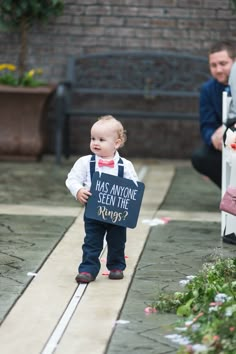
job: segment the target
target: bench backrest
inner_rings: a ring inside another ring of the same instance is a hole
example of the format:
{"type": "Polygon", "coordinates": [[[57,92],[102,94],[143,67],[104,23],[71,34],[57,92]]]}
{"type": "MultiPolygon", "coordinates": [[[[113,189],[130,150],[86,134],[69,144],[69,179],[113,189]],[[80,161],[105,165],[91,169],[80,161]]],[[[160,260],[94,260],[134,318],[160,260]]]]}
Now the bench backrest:
{"type": "Polygon", "coordinates": [[[105,114],[112,114],[120,118],[150,118],[183,120],[198,119],[198,105],[199,89],[203,82],[209,79],[208,59],[199,56],[174,52],[154,51],[140,51],[136,52],[124,51],[115,52],[90,54],[77,57],[70,57],[68,61],[66,81],[71,88],[67,108],[68,115],[89,116],[97,116],[105,114]]]}
{"type": "Polygon", "coordinates": [[[199,88],[201,84],[209,78],[208,62],[206,58],[183,53],[157,51],[139,52],[119,51],[117,52],[90,54],[77,57],[70,57],[68,61],[67,72],[67,79],[79,93],[107,94],[120,95],[118,94],[141,95],[147,98],[152,98],[160,95],[173,96],[197,97],[199,93],[199,88]]]}
{"type": "MultiPolygon", "coordinates": [[[[72,55],[68,60],[67,71],[65,81],[58,86],[56,98],[57,131],[56,139],[58,162],[62,149],[62,140],[66,151],[70,151],[70,140],[72,152],[79,149],[80,153],[87,149],[87,140],[83,142],[83,137],[87,135],[88,128],[95,118],[103,115],[110,114],[121,120],[129,130],[139,137],[142,132],[142,139],[147,142],[146,146],[135,143],[133,149],[135,156],[154,156],[156,149],[156,141],[168,150],[166,157],[172,156],[173,152],[177,156],[177,149],[172,150],[171,145],[173,139],[184,157],[199,138],[198,112],[199,108],[199,92],[201,85],[210,78],[207,58],[186,53],[159,51],[125,51],[120,50],[113,52],[88,54],[77,57],[72,55]],[[70,123],[74,130],[69,129],[70,123]],[[134,119],[133,123],[129,118],[134,119]]],[[[132,149],[126,143],[126,147],[133,154],[132,149]]],[[[158,151],[163,151],[159,146],[158,151]]]]}

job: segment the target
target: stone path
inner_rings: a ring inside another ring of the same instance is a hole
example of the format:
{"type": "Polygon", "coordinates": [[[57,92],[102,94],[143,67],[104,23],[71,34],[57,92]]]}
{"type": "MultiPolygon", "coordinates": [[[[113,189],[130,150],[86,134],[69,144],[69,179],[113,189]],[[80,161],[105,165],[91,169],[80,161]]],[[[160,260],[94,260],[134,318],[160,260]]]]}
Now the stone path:
{"type": "MultiPolygon", "coordinates": [[[[40,267],[37,260],[27,269],[19,268],[24,277],[27,270],[36,270],[37,275],[32,277],[28,286],[5,318],[0,328],[0,346],[2,354],[37,354],[62,353],[73,354],[154,353],[176,353],[176,348],[163,337],[168,327],[174,320],[173,315],[157,315],[145,316],[144,309],[152,300],[158,290],[166,288],[173,289],[177,288],[179,278],[189,272],[196,272],[202,262],[215,252],[227,255],[235,254],[235,247],[222,245],[220,237],[220,213],[201,211],[192,212],[179,210],[163,210],[161,206],[171,184],[175,171],[175,165],[189,165],[185,162],[157,161],[144,161],[135,161],[137,171],[143,174],[143,180],[146,187],[138,224],[135,229],[129,230],[126,251],[127,257],[127,269],[123,281],[111,281],[103,274],[106,270],[103,262],[101,272],[95,282],[82,289],[83,293],[59,340],[50,338],[57,338],[62,317],[78,295],[78,287],[74,280],[78,263],[81,257],[81,245],[83,241],[83,211],[70,201],[61,190],[57,190],[59,197],[48,198],[44,204],[32,203],[27,197],[24,204],[20,204],[22,197],[20,190],[16,190],[17,203],[13,205],[13,197],[6,199],[4,192],[0,190],[4,203],[0,205],[0,211],[2,219],[1,225],[6,225],[5,217],[15,221],[22,219],[22,225],[25,225],[24,235],[33,225],[38,227],[39,234],[57,234],[56,239],[50,239],[51,245],[47,244],[48,252],[44,253],[45,257],[40,267]],[[150,222],[162,217],[169,217],[172,221],[165,225],[150,226],[150,222]],[[52,221],[56,218],[59,222],[53,223],[54,232],[47,233],[52,229],[52,221]],[[120,319],[126,322],[122,324],[115,322],[120,319]],[[65,231],[70,224],[73,217],[75,222],[65,231]],[[40,220],[45,220],[44,225],[40,224],[40,220]]],[[[3,296],[2,287],[4,283],[3,270],[5,263],[0,254],[1,284],[0,311],[4,314],[4,297],[11,296],[11,290],[6,291],[3,296]]],[[[14,244],[16,239],[12,238],[9,242],[14,244]]],[[[32,262],[32,254],[29,258],[32,262]]],[[[102,258],[106,257],[105,252],[102,258]]]]}

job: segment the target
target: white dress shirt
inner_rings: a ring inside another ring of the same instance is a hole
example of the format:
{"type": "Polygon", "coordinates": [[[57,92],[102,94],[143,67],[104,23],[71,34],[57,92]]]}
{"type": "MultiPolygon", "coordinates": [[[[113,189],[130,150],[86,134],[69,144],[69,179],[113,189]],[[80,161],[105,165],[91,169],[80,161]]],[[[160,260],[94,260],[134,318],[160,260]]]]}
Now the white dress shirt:
{"type": "MultiPolygon", "coordinates": [[[[82,188],[86,188],[90,189],[91,185],[90,166],[91,155],[87,155],[80,158],[76,161],[68,175],[65,183],[67,187],[70,191],[72,195],[76,198],[77,192],[82,188]]],[[[114,168],[106,166],[99,167],[98,164],[99,157],[95,155],[95,171],[112,175],[117,176],[118,174],[118,163],[120,156],[118,152],[116,152],[114,158],[113,157],[114,163],[114,168]]],[[[134,181],[138,181],[138,178],[132,162],[122,157],[123,162],[124,166],[124,173],[123,177],[134,181]]]]}

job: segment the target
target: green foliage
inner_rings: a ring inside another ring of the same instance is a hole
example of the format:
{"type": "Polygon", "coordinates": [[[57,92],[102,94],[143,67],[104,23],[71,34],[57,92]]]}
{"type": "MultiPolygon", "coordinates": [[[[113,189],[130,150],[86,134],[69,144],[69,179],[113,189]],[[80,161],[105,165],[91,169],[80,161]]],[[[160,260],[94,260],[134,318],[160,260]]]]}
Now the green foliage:
{"type": "Polygon", "coordinates": [[[224,293],[230,296],[233,296],[236,302],[236,282],[232,279],[236,280],[236,259],[219,259],[213,263],[206,263],[195,277],[185,285],[185,290],[183,293],[179,292],[172,294],[160,294],[154,302],[152,306],[158,310],[169,312],[177,312],[178,315],[187,316],[192,313],[204,310],[206,305],[208,306],[209,302],[214,301],[214,298],[217,293],[224,293]]]}
{"type": "Polygon", "coordinates": [[[35,22],[47,22],[50,18],[54,16],[58,16],[63,12],[64,4],[62,0],[8,0],[1,0],[0,5],[0,20],[2,24],[6,27],[15,28],[19,28],[23,20],[25,21],[30,28],[35,22]]]}
{"type": "Polygon", "coordinates": [[[177,353],[179,354],[198,353],[231,354],[235,354],[236,342],[236,305],[233,299],[228,298],[228,300],[215,306],[210,306],[204,313],[200,313],[199,316],[192,317],[185,328],[184,337],[189,339],[190,343],[187,345],[181,345],[177,353]],[[201,345],[202,351],[197,351],[201,345]]]}
{"type": "Polygon", "coordinates": [[[42,74],[42,70],[40,69],[33,69],[29,71],[24,73],[21,77],[17,76],[16,72],[17,68],[14,65],[10,64],[1,64],[0,67],[0,84],[12,86],[13,86],[35,87],[45,85],[45,82],[38,80],[38,76],[42,74]]]}
{"type": "Polygon", "coordinates": [[[202,268],[196,276],[189,276],[187,281],[185,281],[185,290],[182,292],[177,292],[173,294],[160,294],[152,305],[155,308],[159,311],[174,312],[178,315],[184,317],[183,327],[179,329],[179,322],[175,329],[178,332],[183,330],[183,334],[173,334],[166,337],[181,345],[177,354],[199,353],[230,354],[235,354],[236,342],[236,258],[234,259],[218,259],[211,263],[207,263],[203,264],[202,268]]]}
{"type": "MultiPolygon", "coordinates": [[[[62,14],[64,7],[64,0],[0,0],[0,30],[16,30],[20,35],[20,45],[18,59],[18,80],[22,81],[26,71],[27,62],[28,46],[28,35],[30,28],[32,28],[34,24],[38,23],[44,23],[50,20],[50,18],[54,16],[58,16],[62,14]]],[[[10,83],[10,77],[5,77],[6,81],[10,83]]]]}

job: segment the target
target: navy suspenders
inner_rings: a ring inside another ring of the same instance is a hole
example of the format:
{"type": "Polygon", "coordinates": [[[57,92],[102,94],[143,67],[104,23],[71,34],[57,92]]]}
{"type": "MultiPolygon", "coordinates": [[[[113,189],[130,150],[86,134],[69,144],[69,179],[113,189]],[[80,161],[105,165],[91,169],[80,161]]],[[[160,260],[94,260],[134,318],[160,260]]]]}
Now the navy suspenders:
{"type": "MultiPolygon", "coordinates": [[[[118,166],[118,176],[123,178],[124,174],[124,164],[122,159],[120,158],[119,157],[118,166]]],[[[92,178],[95,171],[95,155],[92,155],[90,161],[90,172],[91,180],[92,182],[92,178]]]]}
{"type": "Polygon", "coordinates": [[[119,158],[118,163],[118,176],[123,178],[124,176],[124,164],[122,158],[119,158]]]}
{"type": "Polygon", "coordinates": [[[92,155],[90,161],[90,174],[91,180],[92,182],[92,178],[95,171],[95,155],[92,155]]]}

